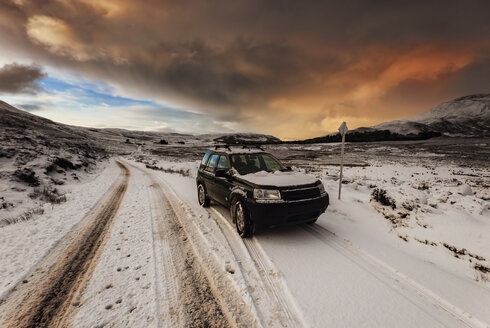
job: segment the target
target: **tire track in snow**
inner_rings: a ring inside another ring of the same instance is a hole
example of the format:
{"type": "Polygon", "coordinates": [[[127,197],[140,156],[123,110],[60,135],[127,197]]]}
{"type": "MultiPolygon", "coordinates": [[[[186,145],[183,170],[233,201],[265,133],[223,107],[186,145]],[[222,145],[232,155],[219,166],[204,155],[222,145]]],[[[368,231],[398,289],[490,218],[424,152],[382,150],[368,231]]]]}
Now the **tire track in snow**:
{"type": "Polygon", "coordinates": [[[192,246],[187,232],[183,226],[172,202],[165,193],[165,186],[159,181],[159,177],[149,170],[130,164],[134,168],[144,173],[148,178],[150,182],[149,190],[152,209],[152,214],[154,242],[154,248],[157,270],[157,292],[159,305],[163,307],[163,312],[158,312],[159,326],[172,327],[224,327],[233,326],[233,323],[225,313],[219,298],[215,296],[218,292],[213,286],[200,265],[192,246]]]}
{"type": "Polygon", "coordinates": [[[371,274],[398,293],[406,298],[423,310],[427,310],[434,307],[437,311],[427,311],[430,315],[447,327],[462,327],[460,326],[488,328],[490,325],[474,317],[465,311],[454,305],[389,265],[381,260],[360,248],[352,244],[349,240],[343,239],[327,229],[317,224],[311,226],[307,225],[302,225],[303,228],[322,242],[331,247],[353,262],[367,272],[371,274]]]}
{"type": "Polygon", "coordinates": [[[257,270],[257,277],[252,277],[252,272],[251,268],[247,266],[244,260],[246,249],[241,240],[237,243],[236,239],[230,237],[224,230],[228,231],[229,227],[225,226],[223,222],[219,219],[213,217],[218,227],[225,238],[227,245],[231,251],[236,263],[240,269],[237,273],[241,274],[241,278],[244,280],[247,287],[247,292],[251,297],[251,305],[258,318],[260,322],[261,326],[267,326],[266,322],[268,316],[263,313],[263,310],[258,303],[257,297],[253,297],[256,287],[256,282],[260,280],[259,275],[257,270]]]}
{"type": "MultiPolygon", "coordinates": [[[[277,271],[260,246],[255,238],[249,239],[239,237],[227,219],[215,208],[210,208],[214,213],[215,220],[220,228],[235,256],[246,281],[248,286],[257,285],[266,293],[267,297],[266,301],[272,310],[263,307],[255,301],[255,305],[261,317],[264,326],[275,326],[277,322],[281,327],[303,327],[307,326],[290,293],[282,279],[277,276],[277,271]],[[254,270],[246,266],[247,260],[254,264],[254,270]]],[[[249,290],[252,295],[257,292],[254,290],[249,290]]]]}
{"type": "MultiPolygon", "coordinates": [[[[200,223],[200,219],[196,217],[194,212],[187,207],[180,199],[172,188],[167,183],[164,178],[157,173],[135,166],[137,168],[145,172],[156,180],[164,192],[171,207],[178,221],[187,233],[190,244],[198,260],[211,285],[213,293],[221,305],[228,319],[228,323],[232,326],[239,327],[261,327],[270,325],[262,325],[250,293],[241,287],[245,287],[237,282],[236,276],[240,281],[243,273],[239,270],[232,275],[225,267],[221,261],[224,259],[215,253],[216,244],[210,244],[208,238],[213,239],[208,230],[204,231],[200,223]]],[[[240,238],[243,250],[245,248],[240,238]]],[[[240,261],[235,261],[238,266],[240,261]]]]}
{"type": "Polygon", "coordinates": [[[254,238],[250,239],[244,239],[244,243],[251,257],[260,271],[266,290],[270,297],[278,306],[278,314],[280,317],[280,321],[284,327],[303,327],[306,325],[300,323],[299,315],[291,309],[296,307],[290,304],[293,302],[285,284],[281,279],[277,277],[277,271],[258,244],[257,239],[254,238]]]}
{"type": "Polygon", "coordinates": [[[154,183],[149,186],[149,194],[151,207],[153,238],[153,253],[155,260],[155,270],[157,279],[156,284],[156,292],[158,300],[158,304],[163,307],[163,311],[157,307],[158,326],[175,327],[180,327],[184,325],[183,320],[183,315],[184,311],[183,306],[179,303],[178,288],[179,284],[176,269],[172,259],[172,250],[168,238],[165,238],[165,234],[168,233],[164,220],[164,214],[168,210],[160,200],[163,196],[157,186],[154,183]]]}
{"type": "Polygon", "coordinates": [[[12,292],[3,304],[2,312],[6,312],[10,315],[3,324],[7,327],[56,327],[69,325],[68,321],[72,310],[72,302],[89,279],[95,264],[98,252],[101,247],[126,191],[130,174],[128,169],[122,164],[116,161],[121,170],[121,175],[105,196],[94,206],[76,228],[62,239],[41,264],[31,274],[29,284],[18,285],[12,292]]]}

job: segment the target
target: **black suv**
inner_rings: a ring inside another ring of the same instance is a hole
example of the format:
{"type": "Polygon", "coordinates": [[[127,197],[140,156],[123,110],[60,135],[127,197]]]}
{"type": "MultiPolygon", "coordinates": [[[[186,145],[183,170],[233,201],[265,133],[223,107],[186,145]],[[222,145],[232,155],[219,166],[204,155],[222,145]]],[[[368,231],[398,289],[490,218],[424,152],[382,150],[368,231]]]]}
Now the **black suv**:
{"type": "Polygon", "coordinates": [[[206,207],[213,200],[229,208],[239,235],[243,237],[251,236],[257,227],[304,222],[313,224],[329,205],[329,197],[321,181],[293,171],[288,167],[283,166],[274,156],[259,149],[244,148],[216,147],[215,151],[208,151],[204,156],[200,165],[196,179],[197,183],[198,198],[200,205],[206,207]]]}

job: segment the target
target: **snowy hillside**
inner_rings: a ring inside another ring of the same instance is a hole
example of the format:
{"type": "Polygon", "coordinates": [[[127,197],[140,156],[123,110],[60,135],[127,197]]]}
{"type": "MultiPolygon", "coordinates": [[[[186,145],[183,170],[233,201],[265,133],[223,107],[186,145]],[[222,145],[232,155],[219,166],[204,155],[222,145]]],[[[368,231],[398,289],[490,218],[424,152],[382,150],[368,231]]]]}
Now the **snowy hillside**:
{"type": "Polygon", "coordinates": [[[421,132],[436,131],[449,136],[490,136],[490,94],[476,94],[455,99],[444,103],[428,111],[414,117],[410,118],[383,123],[373,127],[374,129],[383,130],[389,130],[393,133],[408,134],[410,133],[417,134],[421,132]]]}
{"type": "Polygon", "coordinates": [[[90,136],[87,129],[80,129],[56,123],[20,110],[0,101],[0,195],[0,226],[10,220],[24,219],[30,217],[33,213],[41,211],[40,206],[45,203],[59,203],[66,200],[64,189],[69,185],[76,183],[95,170],[99,161],[107,156],[106,150],[90,136]]]}

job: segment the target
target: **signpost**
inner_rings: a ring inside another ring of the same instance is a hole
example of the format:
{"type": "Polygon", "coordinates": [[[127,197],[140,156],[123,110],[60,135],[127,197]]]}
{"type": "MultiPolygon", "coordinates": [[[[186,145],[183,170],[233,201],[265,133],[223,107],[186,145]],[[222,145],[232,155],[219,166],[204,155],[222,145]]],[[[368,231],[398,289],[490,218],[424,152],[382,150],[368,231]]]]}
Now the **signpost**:
{"type": "Polygon", "coordinates": [[[341,154],[340,176],[339,181],[339,187],[338,198],[340,201],[341,197],[341,190],[342,182],[343,168],[344,156],[344,152],[345,134],[347,133],[348,129],[345,121],[340,126],[338,130],[340,133],[342,137],[341,154]]]}

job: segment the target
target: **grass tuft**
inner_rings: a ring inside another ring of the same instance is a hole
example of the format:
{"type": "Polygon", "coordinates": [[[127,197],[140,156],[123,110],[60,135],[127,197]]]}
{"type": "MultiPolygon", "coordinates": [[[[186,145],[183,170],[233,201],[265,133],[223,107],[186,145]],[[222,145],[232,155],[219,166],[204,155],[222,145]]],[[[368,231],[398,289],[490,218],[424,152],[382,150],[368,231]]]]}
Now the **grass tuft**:
{"type": "Polygon", "coordinates": [[[379,203],[384,206],[389,206],[393,209],[397,208],[396,207],[396,203],[394,199],[388,196],[386,190],[379,188],[375,188],[372,193],[371,196],[371,200],[373,200],[379,203]]]}

